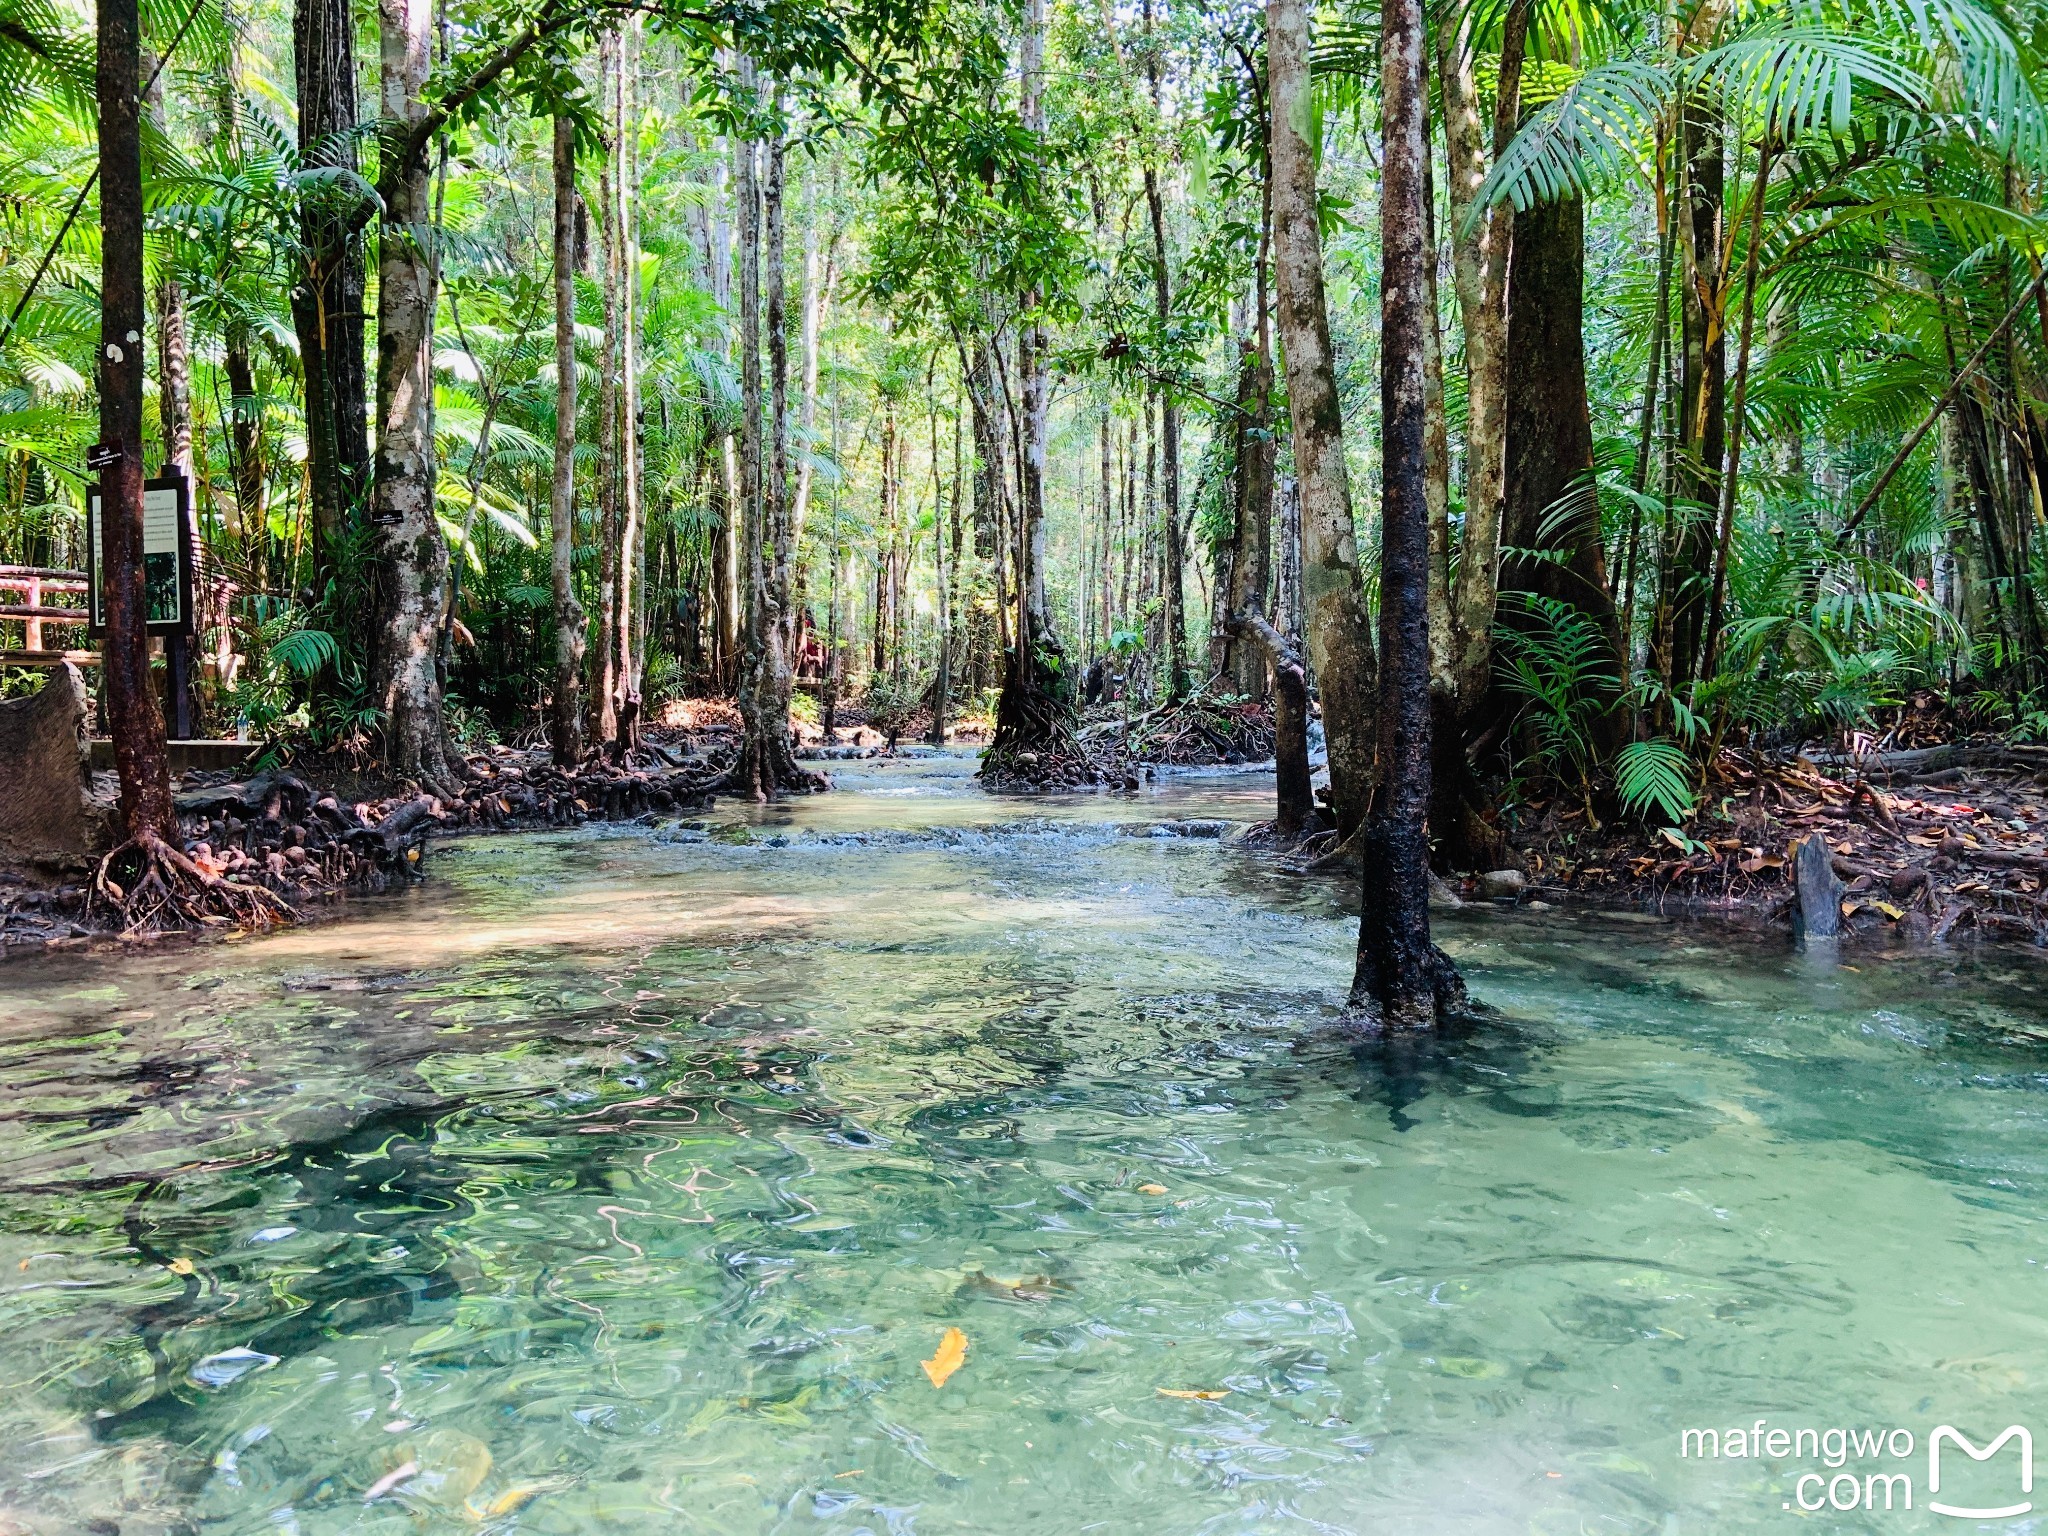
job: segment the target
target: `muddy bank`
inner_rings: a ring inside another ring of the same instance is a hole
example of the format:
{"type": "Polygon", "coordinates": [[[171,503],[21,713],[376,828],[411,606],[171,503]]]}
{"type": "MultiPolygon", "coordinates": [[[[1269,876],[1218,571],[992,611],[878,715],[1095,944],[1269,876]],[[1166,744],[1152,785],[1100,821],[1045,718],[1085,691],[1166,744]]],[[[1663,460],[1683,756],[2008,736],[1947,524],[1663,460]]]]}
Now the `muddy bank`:
{"type": "MultiPolygon", "coordinates": [[[[660,732],[631,762],[613,763],[595,754],[573,772],[558,768],[545,748],[523,750],[499,746],[464,756],[460,792],[442,796],[345,761],[307,757],[252,773],[187,773],[176,784],[182,850],[199,868],[234,885],[259,888],[281,900],[294,916],[310,916],[351,892],[373,893],[418,876],[425,844],[434,834],[526,830],[577,825],[590,820],[628,820],[708,807],[731,769],[731,756],[718,741],[694,742],[681,732],[660,732]]],[[[26,865],[0,871],[0,958],[121,935],[121,914],[93,888],[93,864],[80,859],[59,867],[26,865]]]]}

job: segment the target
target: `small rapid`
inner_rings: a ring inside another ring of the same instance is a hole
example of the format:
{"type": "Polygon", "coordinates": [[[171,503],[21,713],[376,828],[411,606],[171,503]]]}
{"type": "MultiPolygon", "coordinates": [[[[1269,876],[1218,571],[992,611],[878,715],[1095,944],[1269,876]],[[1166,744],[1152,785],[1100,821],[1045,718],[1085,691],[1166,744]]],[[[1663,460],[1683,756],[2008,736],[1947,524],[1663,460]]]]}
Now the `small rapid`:
{"type": "MultiPolygon", "coordinates": [[[[44,957],[0,972],[0,1531],[677,1533],[1738,1532],[1785,1529],[1803,1460],[1681,1457],[1683,1430],[1751,1424],[2005,1427],[2037,1403],[2048,1360],[2039,1326],[2048,1243],[2048,1022],[2037,963],[2009,953],[1899,956],[1821,967],[1771,947],[1617,915],[1464,913],[1439,933],[1493,1016],[1455,1038],[1361,1050],[1331,1030],[1355,940],[1351,893],[1234,847],[1234,829],[1268,812],[1269,780],[1255,773],[1171,773],[1136,794],[1030,798],[982,794],[963,755],[831,764],[834,794],[676,821],[448,842],[425,885],[357,904],[344,919],[239,943],[44,957]],[[957,1370],[927,1371],[950,1328],[965,1338],[957,1370]]],[[[1826,1513],[1835,1531],[1920,1517],[1826,1513]]]]}

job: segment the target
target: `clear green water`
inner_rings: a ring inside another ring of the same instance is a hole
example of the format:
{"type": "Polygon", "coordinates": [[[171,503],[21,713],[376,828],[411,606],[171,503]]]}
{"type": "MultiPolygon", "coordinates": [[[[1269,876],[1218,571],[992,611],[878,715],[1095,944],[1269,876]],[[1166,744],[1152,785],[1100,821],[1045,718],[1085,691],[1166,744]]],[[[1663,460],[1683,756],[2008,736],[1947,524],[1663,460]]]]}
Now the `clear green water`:
{"type": "Polygon", "coordinates": [[[759,814],[751,847],[610,829],[448,846],[429,886],[332,924],[231,946],[0,968],[0,1519],[32,1531],[375,1532],[1671,1532],[1968,1528],[1933,1515],[1788,1511],[1793,1462],[1681,1460],[1682,1427],[1775,1424],[2048,1429],[2048,1058],[2039,971],[2026,957],[1870,959],[1844,970],[1649,923],[1473,914],[1442,933],[1498,1019],[1460,1038],[1396,1053],[1354,1050],[1326,1033],[1353,941],[1339,890],[1281,878],[1208,840],[1130,835],[1146,819],[1259,814],[1257,779],[1191,779],[1134,800],[990,801],[958,760],[841,772],[839,794],[759,814]],[[938,1390],[919,1369],[951,1326],[967,1335],[966,1364],[938,1390]]]}

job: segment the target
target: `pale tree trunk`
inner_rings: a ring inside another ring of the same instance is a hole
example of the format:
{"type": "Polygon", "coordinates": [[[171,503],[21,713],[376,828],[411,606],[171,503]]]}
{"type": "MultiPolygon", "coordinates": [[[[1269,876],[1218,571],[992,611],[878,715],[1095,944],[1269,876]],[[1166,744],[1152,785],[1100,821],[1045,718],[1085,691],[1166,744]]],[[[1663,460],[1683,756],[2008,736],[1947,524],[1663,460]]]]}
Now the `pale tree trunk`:
{"type": "Polygon", "coordinates": [[[448,581],[448,550],[436,517],[431,367],[433,316],[429,176],[424,145],[398,164],[388,158],[405,152],[398,137],[423,121],[427,111],[422,95],[431,65],[433,0],[379,0],[382,116],[391,129],[380,183],[384,194],[379,257],[377,412],[379,427],[373,468],[372,519],[377,526],[377,630],[372,695],[384,714],[385,761],[392,771],[451,794],[459,781],[449,759],[436,652],[448,581]]]}
{"type": "MultiPolygon", "coordinates": [[[[1513,224],[1512,210],[1503,205],[1475,211],[1476,195],[1488,172],[1484,127],[1474,72],[1473,16],[1465,15],[1457,28],[1439,31],[1438,75],[1444,114],[1454,286],[1461,319],[1467,374],[1468,416],[1465,449],[1465,515],[1456,588],[1452,595],[1449,657],[1436,663],[1448,676],[1461,721],[1486,693],[1491,669],[1491,647],[1505,483],[1507,362],[1507,271],[1513,224]]],[[[1528,0],[1512,0],[1504,17],[1502,48],[1491,149],[1496,159],[1514,133],[1519,114],[1519,83],[1529,9],[1528,0]]]]}
{"type": "Polygon", "coordinates": [[[1361,582],[1323,280],[1313,148],[1307,137],[1310,123],[1308,17],[1302,0],[1268,0],[1267,22],[1272,182],[1279,331],[1285,357],[1303,545],[1302,596],[1308,653],[1323,704],[1332,804],[1341,836],[1349,837],[1362,825],[1374,771],[1373,706],[1377,666],[1361,582]]]}
{"type": "Polygon", "coordinates": [[[637,44],[642,20],[636,14],[619,39],[619,114],[615,222],[620,254],[620,382],[617,395],[619,459],[619,517],[613,663],[614,717],[620,754],[640,743],[639,662],[636,643],[638,584],[644,537],[640,459],[637,322],[639,286],[639,254],[634,214],[637,203],[637,44]]]}
{"type": "Polygon", "coordinates": [[[1427,813],[1431,786],[1428,627],[1428,470],[1426,372],[1432,253],[1427,235],[1427,97],[1422,0],[1384,0],[1380,83],[1383,103],[1381,388],[1384,458],[1380,629],[1379,776],[1363,841],[1364,897],[1351,1006],[1369,1027],[1387,1031],[1427,1029],[1463,994],[1454,969],[1430,939],[1427,813]]]}
{"type": "Polygon", "coordinates": [[[556,642],[553,711],[553,753],[558,766],[574,767],[582,757],[581,671],[585,646],[585,617],[576,592],[574,558],[576,504],[574,458],[577,436],[576,274],[578,205],[574,121],[565,114],[555,117],[553,142],[555,351],[557,372],[555,437],[550,501],[553,604],[556,642]]]}
{"type": "Polygon", "coordinates": [[[600,352],[598,419],[598,578],[597,653],[590,695],[591,735],[610,749],[619,739],[617,630],[619,625],[620,555],[620,474],[619,385],[622,352],[620,293],[623,259],[620,243],[617,168],[620,159],[619,28],[608,24],[599,35],[599,80],[606,149],[599,180],[599,223],[604,340],[600,352]]]}
{"type": "MultiPolygon", "coordinates": [[[[738,468],[732,433],[721,412],[715,416],[707,443],[711,508],[718,521],[712,549],[714,679],[718,688],[736,687],[736,662],[741,614],[740,588],[738,468]]],[[[731,155],[722,153],[712,161],[709,195],[702,223],[702,243],[708,289],[719,314],[730,317],[732,268],[731,227],[727,214],[731,155]]]]}
{"type": "Polygon", "coordinates": [[[1272,367],[1262,347],[1248,341],[1241,346],[1235,425],[1233,490],[1234,524],[1226,570],[1218,571],[1219,605],[1225,622],[1220,673],[1228,677],[1232,690],[1249,698],[1266,697],[1270,648],[1255,635],[1236,631],[1235,621],[1266,613],[1270,578],[1271,517],[1276,449],[1271,423],[1272,367]]]}
{"type": "Polygon", "coordinates": [[[791,538],[800,543],[807,522],[814,474],[813,449],[818,399],[821,335],[829,320],[838,273],[837,259],[838,237],[836,230],[822,254],[822,270],[816,241],[815,210],[806,232],[804,305],[801,342],[802,370],[799,420],[806,451],[797,473],[791,538]]]}

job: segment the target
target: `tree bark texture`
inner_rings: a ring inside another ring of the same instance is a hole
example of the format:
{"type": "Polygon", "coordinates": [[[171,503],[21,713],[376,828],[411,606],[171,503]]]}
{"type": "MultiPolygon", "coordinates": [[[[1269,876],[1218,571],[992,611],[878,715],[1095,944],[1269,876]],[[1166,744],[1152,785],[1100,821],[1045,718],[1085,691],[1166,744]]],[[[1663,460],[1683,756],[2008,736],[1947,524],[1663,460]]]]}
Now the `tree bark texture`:
{"type": "MultiPolygon", "coordinates": [[[[448,579],[448,548],[436,515],[436,466],[432,416],[433,232],[425,149],[403,163],[387,164],[380,179],[386,190],[379,244],[377,411],[379,426],[371,495],[372,520],[376,525],[377,641],[373,652],[372,695],[384,715],[385,761],[392,770],[438,789],[453,788],[436,655],[448,579]]],[[[382,109],[386,123],[407,130],[427,116],[422,94],[431,66],[433,0],[378,0],[382,109]]]]}
{"type": "Polygon", "coordinates": [[[118,771],[122,820],[130,837],[176,837],[163,716],[150,682],[143,540],[143,460],[145,288],[140,123],[140,23],[135,0],[101,0],[96,17],[101,233],[100,443],[116,455],[101,471],[102,665],[107,721],[118,771]]]}
{"type": "MultiPolygon", "coordinates": [[[[303,373],[308,471],[316,570],[330,572],[337,546],[356,526],[371,479],[364,341],[365,266],[358,210],[338,192],[308,201],[299,217],[305,269],[292,291],[291,306],[303,373]]],[[[311,163],[356,171],[358,110],[353,21],[349,0],[295,0],[293,35],[300,153],[311,163]]]]}
{"type": "Polygon", "coordinates": [[[1370,622],[1362,588],[1323,278],[1313,148],[1309,141],[1310,115],[1308,17],[1302,0],[1268,0],[1267,33],[1275,260],[1279,331],[1285,357],[1302,532],[1302,602],[1308,654],[1323,707],[1332,804],[1341,834],[1348,837],[1362,824],[1374,771],[1373,717],[1376,670],[1370,622]]]}
{"type": "Polygon", "coordinates": [[[1663,568],[1664,663],[1673,691],[1684,692],[1696,677],[1705,628],[1715,542],[1712,509],[1717,506],[1725,433],[1725,347],[1723,301],[1724,138],[1712,105],[1689,101],[1681,114],[1680,152],[1684,165],[1684,193],[1677,213],[1682,262],[1680,424],[1681,437],[1674,480],[1676,500],[1663,568]]]}
{"type": "MultiPolygon", "coordinates": [[[[1617,614],[1608,578],[1593,478],[1594,462],[1583,341],[1584,204],[1576,199],[1536,205],[1516,216],[1511,264],[1508,347],[1516,362],[1516,385],[1508,401],[1506,504],[1503,528],[1502,594],[1531,594],[1571,604],[1595,627],[1601,638],[1596,674],[1586,680],[1600,695],[1593,753],[1602,761],[1618,748],[1625,719],[1618,690],[1623,658],[1617,614]],[[1515,551],[1542,551],[1543,559],[1515,551]]],[[[1526,606],[1505,604],[1501,622],[1518,628],[1531,622],[1526,606]]]]}
{"type": "MultiPolygon", "coordinates": [[[[1271,396],[1275,379],[1270,361],[1254,343],[1242,345],[1234,425],[1233,534],[1227,556],[1227,588],[1224,599],[1225,617],[1266,611],[1270,586],[1270,549],[1276,442],[1272,428],[1271,396]]],[[[1263,698],[1267,691],[1269,649],[1234,631],[1227,636],[1221,668],[1233,691],[1250,698],[1263,698]]]]}
{"type": "Polygon", "coordinates": [[[1387,1032],[1429,1029],[1461,989],[1454,970],[1430,938],[1427,810],[1431,786],[1428,597],[1427,329],[1434,325],[1427,202],[1428,140],[1423,0],[1384,0],[1381,63],[1383,114],[1381,385],[1384,475],[1380,601],[1379,775],[1362,841],[1364,888],[1352,1006],[1369,1025],[1387,1032]]]}
{"type": "Polygon", "coordinates": [[[578,432],[578,387],[575,325],[578,209],[575,130],[572,118],[557,114],[553,127],[553,215],[556,387],[556,422],[550,491],[551,569],[555,631],[555,672],[552,708],[554,759],[562,767],[574,767],[582,758],[581,674],[586,641],[585,616],[576,591],[574,556],[576,499],[574,458],[578,432]]]}

